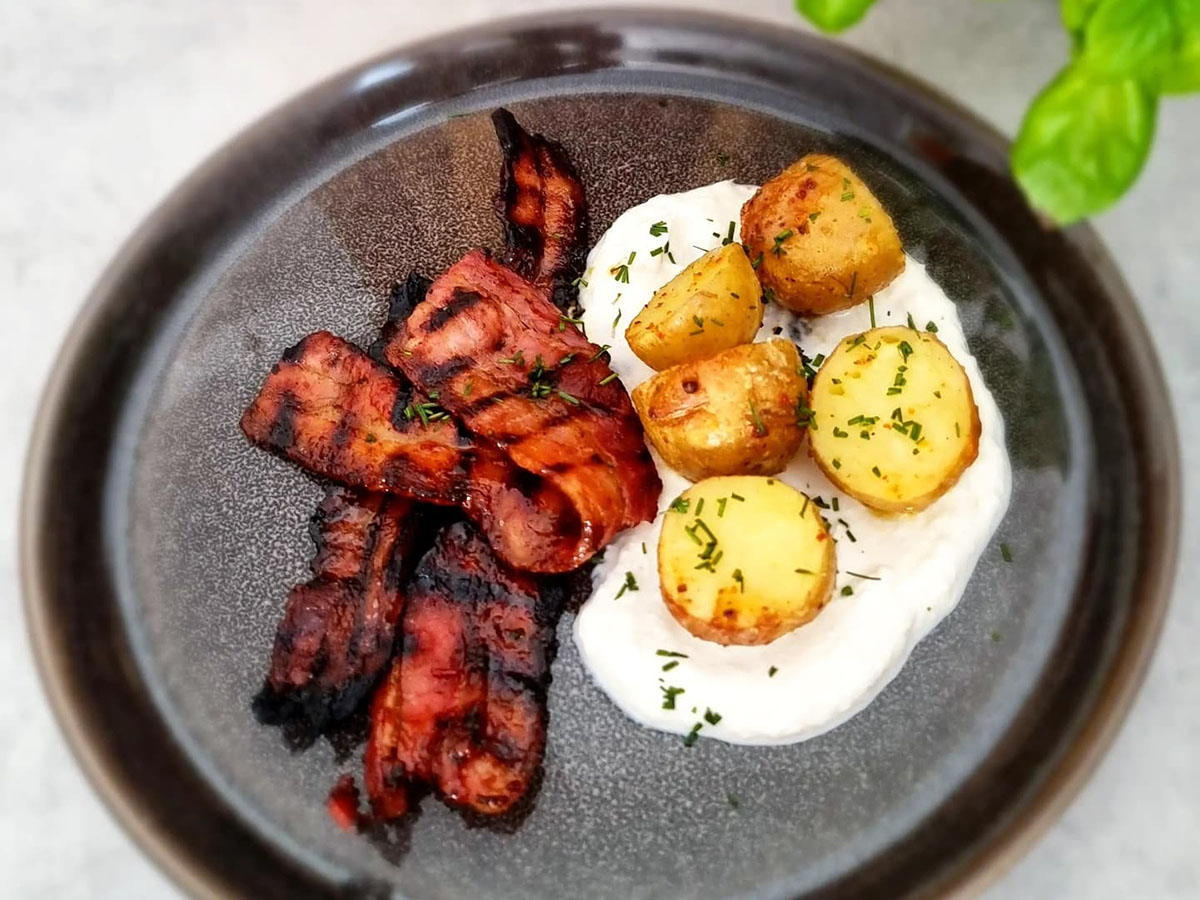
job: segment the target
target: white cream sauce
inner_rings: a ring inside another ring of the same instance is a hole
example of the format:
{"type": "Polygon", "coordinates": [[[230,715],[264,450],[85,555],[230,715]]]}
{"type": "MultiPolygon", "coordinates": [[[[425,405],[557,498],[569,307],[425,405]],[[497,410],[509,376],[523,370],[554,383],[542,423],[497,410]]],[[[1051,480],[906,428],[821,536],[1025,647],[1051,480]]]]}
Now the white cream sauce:
{"type": "MultiPolygon", "coordinates": [[[[896,517],[880,516],[834,488],[802,449],[780,479],[839,508],[825,513],[833,524],[839,573],[833,599],[815,620],[765,646],[727,647],[695,638],[674,620],[661,600],[656,551],[664,510],[690,483],[656,459],[664,487],[657,519],[622,533],[607,549],[593,576],[594,591],[575,621],[574,639],[594,680],[627,715],[645,726],[686,735],[700,721],[700,735],[740,744],[780,744],[804,740],[831,729],[864,708],[897,673],[918,641],[954,608],[1008,504],[1012,476],[999,411],[968,348],[953,304],[920,264],[909,257],[904,273],[875,297],[876,324],[906,324],[908,314],[922,330],[929,321],[969,376],[983,427],[978,458],[950,491],[921,513],[896,517]],[[672,709],[662,708],[665,688],[682,688],[672,709]],[[638,589],[621,591],[630,572],[638,589]],[[703,718],[708,709],[721,717],[715,725],[703,718]],[[659,655],[659,651],[687,654],[682,658],[659,655]]],[[[628,347],[623,331],[657,289],[705,251],[720,245],[732,226],[738,238],[741,205],[756,188],[723,182],[679,194],[658,196],[621,214],[592,251],[580,293],[585,329],[592,342],[611,345],[612,367],[630,390],[654,373],[628,347]],[[665,222],[667,232],[653,237],[651,227],[665,222]],[[650,253],[669,242],[669,252],[650,253]]],[[[837,314],[804,321],[776,305],[768,305],[756,341],[780,335],[795,340],[809,357],[830,352],[841,338],[871,327],[865,304],[837,314]]]]}

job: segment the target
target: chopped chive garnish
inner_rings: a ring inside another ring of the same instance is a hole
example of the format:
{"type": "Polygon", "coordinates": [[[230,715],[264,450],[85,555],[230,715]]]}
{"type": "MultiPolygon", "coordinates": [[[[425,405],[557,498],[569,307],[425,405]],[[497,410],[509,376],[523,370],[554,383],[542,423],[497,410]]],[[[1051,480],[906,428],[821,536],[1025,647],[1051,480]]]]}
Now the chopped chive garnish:
{"type": "Polygon", "coordinates": [[[702,497],[697,500],[695,511],[695,515],[699,516],[702,512],[705,500],[706,499],[702,497]]]}
{"type": "Polygon", "coordinates": [[[702,723],[698,722],[692,727],[692,729],[685,737],[683,741],[684,746],[690,748],[697,742],[702,723]]]}
{"type": "Polygon", "coordinates": [[[1012,562],[1013,558],[1011,549],[1007,543],[1001,542],[1000,547],[1001,555],[1005,562],[1012,562]]]}
{"type": "Polygon", "coordinates": [[[660,236],[668,231],[668,227],[666,221],[660,221],[651,225],[649,231],[650,235],[656,237],[660,236]]]}
{"type": "Polygon", "coordinates": [[[776,666],[771,666],[768,671],[768,677],[774,677],[778,670],[776,666]]]}
{"type": "Polygon", "coordinates": [[[917,330],[916,324],[910,312],[906,314],[907,320],[907,327],[912,330],[917,330]]]}
{"type": "Polygon", "coordinates": [[[816,211],[809,214],[808,217],[811,222],[815,222],[819,217],[822,213],[820,211],[816,211]]]}
{"type": "Polygon", "coordinates": [[[846,574],[859,578],[867,580],[876,581],[882,580],[880,577],[867,575],[851,571],[847,571],[846,574]]]}
{"type": "Polygon", "coordinates": [[[676,697],[686,691],[682,688],[678,687],[670,687],[664,686],[660,688],[663,693],[663,699],[662,708],[671,710],[676,708],[676,697]]]}
{"type": "Polygon", "coordinates": [[[767,435],[767,430],[760,417],[752,398],[749,402],[750,412],[756,435],[763,436],[767,435]]]}
{"type": "Polygon", "coordinates": [[[679,660],[673,660],[666,663],[660,669],[665,672],[669,671],[673,669],[679,665],[679,660]]]}
{"type": "Polygon", "coordinates": [[[688,658],[687,654],[681,652],[665,650],[666,649],[656,649],[656,655],[661,657],[684,658],[688,658]]]}
{"type": "Polygon", "coordinates": [[[591,357],[587,361],[591,362],[595,361],[611,349],[611,345],[605,344],[600,346],[596,353],[591,357]]]}
{"type": "Polygon", "coordinates": [[[723,517],[728,500],[728,498],[722,497],[717,499],[718,507],[718,518],[723,517]]]}
{"type": "Polygon", "coordinates": [[[772,249],[772,253],[777,256],[782,255],[783,251],[782,247],[783,243],[793,236],[793,229],[788,229],[776,235],[774,239],[774,245],[772,249]]]}
{"type": "Polygon", "coordinates": [[[926,322],[925,330],[928,332],[937,334],[938,330],[936,323],[932,321],[926,322]]]}
{"type": "Polygon", "coordinates": [[[624,582],[615,597],[615,599],[619,599],[628,591],[634,591],[638,590],[638,584],[632,572],[627,570],[624,582]]]}
{"type": "Polygon", "coordinates": [[[846,585],[842,587],[840,592],[842,596],[849,596],[854,593],[853,589],[850,585],[846,585]]]}
{"type": "Polygon", "coordinates": [[[559,316],[559,325],[558,329],[560,332],[565,331],[567,325],[570,324],[581,327],[584,324],[582,318],[572,317],[562,314],[559,316]]]}
{"type": "Polygon", "coordinates": [[[562,390],[557,390],[556,393],[561,399],[573,405],[577,406],[581,405],[581,401],[572,395],[562,390]]]}
{"type": "Polygon", "coordinates": [[[727,231],[725,236],[722,240],[722,246],[727,245],[733,242],[734,239],[735,221],[731,220],[729,223],[727,231]]]}
{"type": "Polygon", "coordinates": [[[617,379],[618,377],[617,373],[613,372],[598,382],[600,386],[606,385],[617,379]]]}
{"type": "Polygon", "coordinates": [[[745,592],[744,576],[739,567],[733,571],[732,576],[734,582],[738,584],[741,594],[745,592]]]}
{"type": "Polygon", "coordinates": [[[811,575],[816,574],[813,570],[805,568],[797,568],[793,571],[798,574],[811,575]]]}
{"type": "Polygon", "coordinates": [[[706,707],[704,715],[704,720],[711,725],[717,725],[723,717],[719,714],[706,707]]]}
{"type": "Polygon", "coordinates": [[[739,501],[744,501],[744,497],[736,493],[731,493],[730,498],[739,501]]]}
{"type": "Polygon", "coordinates": [[[876,315],[873,294],[868,301],[869,315],[871,328],[876,328],[876,315]]]}
{"type": "Polygon", "coordinates": [[[836,458],[832,459],[832,464],[835,469],[840,469],[842,465],[840,459],[836,458]]]}
{"type": "Polygon", "coordinates": [[[688,512],[690,501],[680,496],[675,499],[669,506],[669,511],[684,513],[688,512]]]}

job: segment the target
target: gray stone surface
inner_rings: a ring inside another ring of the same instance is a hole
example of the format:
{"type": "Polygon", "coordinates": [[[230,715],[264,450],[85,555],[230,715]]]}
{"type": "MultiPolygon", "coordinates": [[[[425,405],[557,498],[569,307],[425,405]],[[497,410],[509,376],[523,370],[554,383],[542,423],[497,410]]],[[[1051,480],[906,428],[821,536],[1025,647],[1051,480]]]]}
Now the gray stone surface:
{"type": "MultiPolygon", "coordinates": [[[[152,205],[212,149],[272,106],[323,76],[398,43],[497,15],[584,4],[550,0],[462,1],[451,18],[443,4],[369,0],[335,5],[313,0],[164,4],[141,0],[8,0],[0,5],[0,330],[7,340],[0,389],[0,678],[5,687],[0,726],[0,869],[5,872],[5,895],[24,898],[158,898],[178,893],[140,855],[94,798],[66,751],[41,694],[25,638],[16,583],[16,516],[21,464],[40,385],[87,289],[111,254],[152,205]]],[[[1189,470],[1179,587],[1157,657],[1136,707],[1109,757],[1058,825],[990,894],[997,898],[1179,898],[1200,896],[1200,784],[1192,764],[1200,738],[1200,661],[1191,643],[1200,636],[1200,613],[1190,601],[1200,565],[1186,550],[1200,538],[1200,485],[1189,470]]],[[[1195,221],[1200,209],[1195,146],[1200,139],[1200,100],[1169,102],[1161,112],[1157,145],[1146,173],[1122,206],[1098,220],[1099,228],[1145,308],[1173,391],[1185,448],[1200,441],[1200,366],[1194,348],[1200,339],[1200,307],[1194,301],[1200,270],[1195,221]]],[[[1003,4],[946,0],[881,0],[880,7],[845,40],[934,84],[1011,134],[1028,99],[1062,62],[1066,51],[1053,2],[1014,0],[1003,4]]],[[[788,26],[799,25],[787,0],[742,0],[737,11],[788,26]]],[[[691,0],[658,5],[731,11],[727,2],[691,0]]]]}

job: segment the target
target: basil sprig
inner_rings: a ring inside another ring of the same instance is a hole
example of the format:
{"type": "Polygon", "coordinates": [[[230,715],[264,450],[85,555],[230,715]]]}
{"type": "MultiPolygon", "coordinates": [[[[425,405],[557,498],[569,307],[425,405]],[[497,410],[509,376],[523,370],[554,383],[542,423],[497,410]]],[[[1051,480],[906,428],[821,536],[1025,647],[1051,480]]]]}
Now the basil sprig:
{"type": "MultiPolygon", "coordinates": [[[[1026,114],[1012,152],[1012,172],[1031,203],[1062,225],[1107,209],[1131,187],[1143,167],[1152,143],[1160,97],[1200,91],[1200,0],[1060,0],[1062,21],[1072,40],[1072,60],[1035,99],[1026,114]]],[[[796,0],[796,9],[825,31],[841,31],[860,20],[875,0],[796,0]]]]}

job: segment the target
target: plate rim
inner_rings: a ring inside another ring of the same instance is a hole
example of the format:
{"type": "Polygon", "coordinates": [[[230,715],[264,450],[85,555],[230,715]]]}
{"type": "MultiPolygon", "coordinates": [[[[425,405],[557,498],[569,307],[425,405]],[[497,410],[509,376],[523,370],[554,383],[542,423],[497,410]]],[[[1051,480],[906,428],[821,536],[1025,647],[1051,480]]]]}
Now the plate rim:
{"type": "MultiPolygon", "coordinates": [[[[46,530],[42,526],[51,445],[65,401],[65,389],[80,361],[80,352],[131,264],[196,185],[204,183],[240,151],[255,145],[273,126],[355,76],[392,59],[451,53],[464,38],[507,34],[535,27],[602,25],[610,29],[652,26],[682,31],[723,28],[750,40],[790,44],[842,56],[885,81],[897,84],[955,119],[967,122],[1004,155],[1011,142],[991,124],[932,85],[867,54],[798,29],[774,29],[761,19],[691,10],[593,7],[497,18],[390,48],[305,86],[222,142],[151,208],[102,271],[68,329],[41,392],[26,451],[18,518],[18,566],[27,630],[39,679],[61,734],[96,795],[146,858],[191,896],[232,897],[214,871],[192,864],[174,849],[134,796],[120,786],[97,750],[55,643],[56,624],[48,614],[48,593],[37,561],[46,530]]],[[[1136,359],[1130,364],[1145,385],[1158,390],[1147,393],[1147,417],[1156,423],[1161,457],[1146,486],[1156,494],[1155,539],[1133,590],[1133,613],[1107,672],[1075,734],[1020,810],[983,839],[977,853],[930,887],[934,896],[974,896],[1001,877],[1049,830],[1083,788],[1119,733],[1148,670],[1171,598],[1177,568],[1182,504],[1180,448],[1173,407],[1160,363],[1143,317],[1117,266],[1092,228],[1082,223],[1060,232],[1076,245],[1111,291],[1112,311],[1136,359]]]]}

